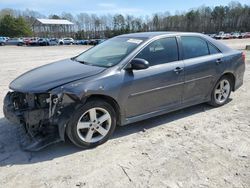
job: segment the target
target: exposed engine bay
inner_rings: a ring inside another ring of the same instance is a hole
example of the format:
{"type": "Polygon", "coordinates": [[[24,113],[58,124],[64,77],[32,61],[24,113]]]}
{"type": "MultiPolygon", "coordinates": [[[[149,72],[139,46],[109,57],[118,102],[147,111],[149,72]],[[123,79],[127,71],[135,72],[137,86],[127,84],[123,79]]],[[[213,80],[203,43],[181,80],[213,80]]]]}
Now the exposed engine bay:
{"type": "Polygon", "coordinates": [[[4,101],[4,113],[6,118],[12,122],[20,125],[20,129],[19,134],[22,149],[32,151],[36,151],[49,145],[60,141],[64,139],[64,134],[67,122],[69,120],[71,112],[75,109],[76,105],[75,105],[78,100],[70,95],[64,94],[38,93],[40,94],[27,93],[23,93],[14,91],[7,94],[4,101]]]}

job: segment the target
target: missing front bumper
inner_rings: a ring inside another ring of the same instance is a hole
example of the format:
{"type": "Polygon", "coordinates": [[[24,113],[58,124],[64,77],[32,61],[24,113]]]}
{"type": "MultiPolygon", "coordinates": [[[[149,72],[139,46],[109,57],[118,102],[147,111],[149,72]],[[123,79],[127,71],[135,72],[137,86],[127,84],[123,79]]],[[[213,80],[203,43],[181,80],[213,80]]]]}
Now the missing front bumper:
{"type": "Polygon", "coordinates": [[[57,93],[49,94],[51,93],[35,94],[28,94],[16,92],[14,91],[7,94],[4,100],[4,104],[3,109],[5,117],[10,121],[16,124],[19,124],[18,132],[18,136],[20,141],[21,148],[25,150],[32,151],[37,151],[51,144],[61,141],[65,141],[65,134],[66,126],[70,120],[72,114],[85,102],[80,100],[75,95],[67,93],[57,93]]]}
{"type": "MultiPolygon", "coordinates": [[[[27,129],[26,130],[25,125],[21,125],[23,124],[19,125],[17,133],[17,137],[19,141],[21,149],[25,151],[38,151],[50,145],[61,141],[61,140],[58,133],[56,135],[57,130],[53,130],[50,134],[42,135],[44,134],[38,134],[35,136],[31,135],[27,129]]],[[[54,128],[56,128],[55,126],[54,128]]]]}
{"type": "Polygon", "coordinates": [[[9,92],[6,96],[4,100],[3,112],[6,118],[10,121],[15,124],[19,124],[18,131],[17,135],[19,139],[21,148],[28,151],[37,151],[51,144],[61,141],[61,139],[59,136],[58,126],[55,124],[54,125],[51,117],[50,119],[50,106],[43,105],[41,109],[37,107],[37,101],[34,101],[35,97],[30,94],[26,95],[22,93],[13,92],[9,92]]]}

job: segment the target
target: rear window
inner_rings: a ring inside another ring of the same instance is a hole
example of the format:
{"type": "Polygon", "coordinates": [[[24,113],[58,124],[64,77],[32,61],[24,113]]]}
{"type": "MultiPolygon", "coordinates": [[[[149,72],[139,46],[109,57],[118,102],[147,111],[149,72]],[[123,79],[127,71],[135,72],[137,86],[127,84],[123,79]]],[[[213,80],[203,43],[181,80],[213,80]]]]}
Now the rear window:
{"type": "Polygon", "coordinates": [[[214,46],[208,42],[208,46],[209,48],[210,54],[216,54],[221,52],[214,46]]]}
{"type": "Polygon", "coordinates": [[[184,59],[187,59],[209,55],[209,51],[208,46],[206,41],[198,37],[186,36],[185,36],[181,37],[181,38],[184,54],[184,59]]]}

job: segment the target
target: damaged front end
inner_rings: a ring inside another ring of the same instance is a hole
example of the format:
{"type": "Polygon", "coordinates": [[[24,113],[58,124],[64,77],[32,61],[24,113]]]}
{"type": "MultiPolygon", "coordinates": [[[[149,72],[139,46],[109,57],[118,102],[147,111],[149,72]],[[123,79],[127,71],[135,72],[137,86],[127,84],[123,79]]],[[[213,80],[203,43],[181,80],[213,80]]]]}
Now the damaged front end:
{"type": "Polygon", "coordinates": [[[69,94],[65,94],[61,93],[57,94],[51,93],[40,93],[36,94],[32,93],[25,93],[19,92],[13,91],[15,92],[8,92],[4,100],[4,105],[3,109],[5,117],[12,122],[20,125],[20,129],[19,133],[21,145],[22,149],[30,151],[36,151],[41,149],[51,144],[64,140],[64,137],[66,125],[72,113],[75,109],[79,103],[78,99],[73,96],[69,94]]]}

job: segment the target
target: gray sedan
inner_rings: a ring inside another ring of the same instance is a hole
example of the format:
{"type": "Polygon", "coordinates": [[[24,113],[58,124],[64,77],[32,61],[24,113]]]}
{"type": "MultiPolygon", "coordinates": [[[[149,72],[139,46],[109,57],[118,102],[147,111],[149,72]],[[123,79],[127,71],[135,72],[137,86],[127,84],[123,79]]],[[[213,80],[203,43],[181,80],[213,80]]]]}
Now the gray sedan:
{"type": "Polygon", "coordinates": [[[75,57],[43,66],[30,71],[20,76],[10,84],[11,91],[6,95],[4,103],[4,113],[6,118],[15,123],[21,124],[29,141],[23,144],[23,148],[27,150],[38,150],[52,143],[65,140],[65,134],[77,146],[85,148],[94,147],[105,142],[111,136],[117,125],[124,125],[139,121],[193,105],[207,102],[213,106],[218,107],[227,103],[231,92],[237,90],[243,83],[243,77],[245,69],[245,56],[242,52],[234,50],[207,36],[195,33],[149,32],[122,35],[108,40],[90,49],[75,57]]]}
{"type": "Polygon", "coordinates": [[[22,38],[11,38],[6,41],[6,45],[12,45],[23,46],[24,44],[24,42],[22,38]]]}

